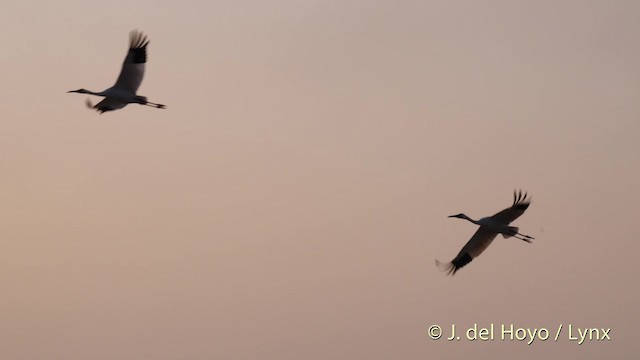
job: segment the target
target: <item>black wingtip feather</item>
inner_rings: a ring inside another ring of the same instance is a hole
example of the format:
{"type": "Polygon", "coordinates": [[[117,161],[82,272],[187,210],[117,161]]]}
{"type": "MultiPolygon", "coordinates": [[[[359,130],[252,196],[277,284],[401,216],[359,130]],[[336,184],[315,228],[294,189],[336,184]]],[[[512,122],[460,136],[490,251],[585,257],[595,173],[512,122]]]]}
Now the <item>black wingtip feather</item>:
{"type": "Polygon", "coordinates": [[[453,266],[450,271],[449,274],[454,275],[458,270],[466,265],[474,259],[467,253],[465,253],[465,254],[457,258],[452,261],[453,266]]]}
{"type": "Polygon", "coordinates": [[[135,63],[146,63],[147,58],[146,53],[146,46],[150,43],[146,36],[141,31],[135,30],[130,33],[130,45],[129,54],[128,54],[130,62],[135,63]]]}
{"type": "Polygon", "coordinates": [[[514,202],[512,206],[513,207],[521,210],[525,210],[529,207],[530,203],[530,199],[526,199],[528,194],[526,191],[523,195],[521,190],[517,192],[514,189],[514,202]]]}

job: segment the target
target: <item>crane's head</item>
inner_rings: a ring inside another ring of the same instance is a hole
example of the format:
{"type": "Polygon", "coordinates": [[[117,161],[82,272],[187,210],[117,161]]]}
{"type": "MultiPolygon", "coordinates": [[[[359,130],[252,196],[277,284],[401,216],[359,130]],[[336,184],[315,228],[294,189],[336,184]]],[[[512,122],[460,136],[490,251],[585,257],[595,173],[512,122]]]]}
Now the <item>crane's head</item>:
{"type": "Polygon", "coordinates": [[[81,93],[85,94],[90,93],[88,90],[81,88],[82,89],[68,91],[67,93],[81,93]]]}
{"type": "Polygon", "coordinates": [[[466,214],[461,213],[459,214],[458,214],[447,216],[450,218],[455,218],[468,219],[468,216],[464,215],[466,214]]]}

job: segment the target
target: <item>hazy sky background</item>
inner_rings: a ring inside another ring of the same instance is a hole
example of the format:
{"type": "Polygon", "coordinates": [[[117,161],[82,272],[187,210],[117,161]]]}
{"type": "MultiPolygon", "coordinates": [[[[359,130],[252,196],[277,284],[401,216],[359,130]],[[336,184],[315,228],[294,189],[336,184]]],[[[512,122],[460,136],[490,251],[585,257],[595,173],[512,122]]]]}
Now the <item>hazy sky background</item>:
{"type": "Polygon", "coordinates": [[[637,262],[640,204],[640,44],[639,1],[178,1],[59,1],[5,2],[0,17],[2,84],[0,88],[0,203],[0,353],[3,359],[459,359],[469,354],[476,358],[636,359],[640,294],[637,262]],[[446,217],[463,211],[473,218],[488,216],[510,205],[514,188],[528,190],[533,204],[514,224],[537,239],[531,244],[501,237],[452,279],[437,271],[433,259],[450,261],[476,230],[474,224],[446,217]],[[101,116],[84,108],[85,95],[65,93],[81,87],[100,92],[115,82],[133,29],[142,29],[150,38],[147,72],[139,93],[168,106],[165,111],[134,105],[101,116]],[[566,327],[558,341],[430,341],[426,329],[433,324],[464,330],[476,323],[548,329],[552,337],[561,322],[566,327]],[[610,329],[611,341],[577,343],[568,339],[567,326],[610,329]]]}

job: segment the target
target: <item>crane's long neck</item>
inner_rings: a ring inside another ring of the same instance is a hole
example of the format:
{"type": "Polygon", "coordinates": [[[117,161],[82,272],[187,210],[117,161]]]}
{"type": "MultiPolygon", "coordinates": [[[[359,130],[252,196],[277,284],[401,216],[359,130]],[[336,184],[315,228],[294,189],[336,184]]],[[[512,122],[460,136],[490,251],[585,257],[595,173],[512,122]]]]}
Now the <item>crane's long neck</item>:
{"type": "Polygon", "coordinates": [[[80,90],[76,90],[68,91],[68,93],[75,93],[88,94],[98,96],[106,96],[105,91],[100,92],[96,92],[84,89],[78,89],[80,90]]]}
{"type": "Polygon", "coordinates": [[[479,221],[474,220],[467,216],[468,215],[462,214],[461,218],[465,219],[477,225],[482,225],[479,222],[479,221]]]}

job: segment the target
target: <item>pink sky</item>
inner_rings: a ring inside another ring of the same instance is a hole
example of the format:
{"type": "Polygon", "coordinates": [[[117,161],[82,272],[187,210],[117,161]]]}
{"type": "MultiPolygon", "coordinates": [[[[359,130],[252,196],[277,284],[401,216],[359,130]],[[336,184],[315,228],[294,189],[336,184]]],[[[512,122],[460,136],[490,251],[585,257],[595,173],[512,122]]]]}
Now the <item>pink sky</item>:
{"type": "Polygon", "coordinates": [[[4,5],[0,19],[3,77],[0,112],[0,201],[0,356],[4,359],[266,359],[427,359],[494,358],[631,359],[636,357],[640,273],[637,266],[640,201],[640,66],[640,3],[621,1],[231,1],[187,2],[13,2],[4,5]],[[127,48],[129,30],[142,29],[150,38],[147,72],[139,93],[167,106],[166,111],[135,105],[102,116],[84,108],[85,95],[65,93],[80,87],[100,92],[114,83],[127,48]],[[433,259],[450,261],[476,230],[473,224],[446,216],[461,212],[478,219],[510,206],[514,188],[526,190],[534,199],[528,211],[513,224],[537,239],[531,244],[501,237],[453,278],[438,272],[433,259]],[[558,341],[433,341],[426,331],[433,324],[465,330],[474,324],[548,329],[552,338],[560,323],[566,328],[558,341]],[[610,329],[611,341],[569,341],[566,326],[610,329]]]}

